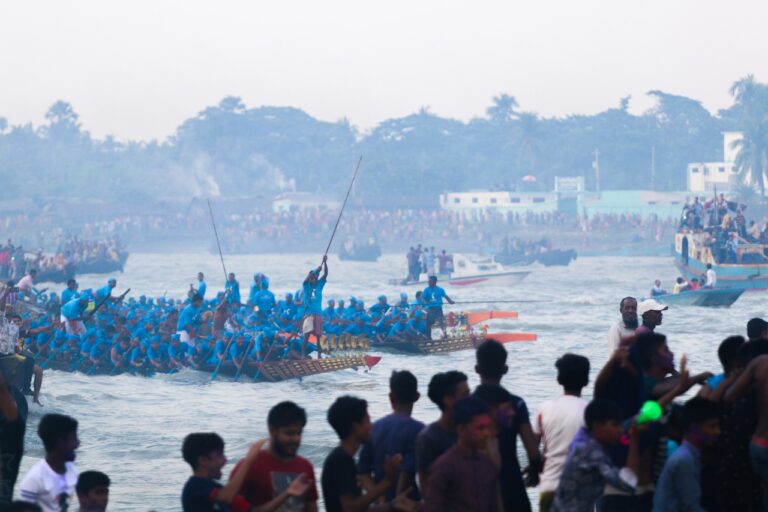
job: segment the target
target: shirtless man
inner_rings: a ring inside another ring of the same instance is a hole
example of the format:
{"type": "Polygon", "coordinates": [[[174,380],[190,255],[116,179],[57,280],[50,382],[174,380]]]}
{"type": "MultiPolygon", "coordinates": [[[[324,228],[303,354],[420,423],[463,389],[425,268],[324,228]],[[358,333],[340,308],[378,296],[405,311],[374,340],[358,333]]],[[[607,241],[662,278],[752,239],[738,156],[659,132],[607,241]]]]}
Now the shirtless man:
{"type": "Polygon", "coordinates": [[[754,432],[750,446],[750,457],[753,468],[762,481],[763,503],[768,503],[768,355],[760,355],[751,361],[745,370],[739,375],[733,374],[725,379],[721,385],[728,385],[733,382],[726,392],[723,398],[725,402],[733,402],[754,385],[756,392],[756,405],[758,412],[758,425],[754,432]]]}

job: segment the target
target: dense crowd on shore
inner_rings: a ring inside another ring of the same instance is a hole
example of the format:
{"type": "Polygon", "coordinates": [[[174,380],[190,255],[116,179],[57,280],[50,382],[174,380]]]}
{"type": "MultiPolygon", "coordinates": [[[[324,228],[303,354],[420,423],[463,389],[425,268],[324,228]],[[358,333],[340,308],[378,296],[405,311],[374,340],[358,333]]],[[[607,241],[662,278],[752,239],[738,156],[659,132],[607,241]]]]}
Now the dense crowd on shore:
{"type": "MultiPolygon", "coordinates": [[[[450,211],[426,209],[374,210],[357,209],[349,211],[341,221],[338,232],[341,238],[352,238],[361,243],[373,236],[381,243],[413,240],[452,239],[481,236],[485,232],[504,235],[505,230],[543,227],[577,231],[585,234],[615,231],[630,231],[650,241],[674,230],[676,219],[662,219],[652,216],[646,218],[633,214],[598,214],[587,216],[570,217],[560,212],[527,213],[481,212],[477,214],[464,214],[450,211]]],[[[243,214],[221,214],[217,216],[223,244],[226,250],[235,251],[247,249],[259,242],[275,242],[295,240],[320,240],[333,228],[338,212],[334,210],[305,209],[278,213],[267,210],[243,214]]],[[[210,230],[210,219],[204,215],[190,215],[178,213],[166,215],[142,215],[122,216],[84,223],[76,234],[82,239],[130,238],[132,234],[153,235],[184,234],[210,230]]],[[[28,229],[53,231],[61,226],[49,225],[50,219],[25,216],[0,218],[0,226],[6,226],[5,232],[16,232],[28,229]]]]}
{"type": "MultiPolygon", "coordinates": [[[[508,369],[506,348],[493,340],[478,346],[476,368],[482,384],[470,391],[466,374],[454,369],[434,375],[426,387],[426,395],[442,411],[439,420],[427,426],[412,417],[413,404],[420,399],[419,383],[409,371],[395,371],[390,378],[391,414],[371,423],[365,400],[344,395],[330,402],[326,420],[339,439],[339,446],[328,454],[318,481],[311,463],[297,454],[307,418],[299,403],[280,402],[267,415],[270,438],[256,443],[231,472],[227,485],[218,484],[225,464],[224,441],[214,433],[192,433],[179,443],[193,474],[181,492],[183,510],[316,510],[321,491],[326,510],[531,511],[526,486],[538,486],[540,510],[549,511],[663,511],[763,511],[768,480],[768,323],[756,318],[747,323],[747,339],[735,334],[722,342],[717,351],[723,370],[691,374],[684,356],[677,365],[667,338],[658,332],[666,306],[651,299],[639,303],[629,296],[620,302],[621,317],[607,333],[611,356],[598,374],[590,402],[580,397],[589,380],[590,360],[577,354],[563,354],[555,363],[554,375],[564,392],[530,411],[524,399],[503,388],[501,382],[508,369]],[[518,437],[523,446],[527,464],[517,458],[518,437]],[[696,387],[697,397],[675,402],[696,387]]],[[[37,428],[47,454],[15,485],[22,455],[27,405],[21,390],[6,384],[0,385],[0,411],[4,417],[0,446],[5,462],[3,498],[8,503],[16,486],[18,496],[47,510],[62,511],[76,493],[84,510],[105,510],[110,480],[102,471],[79,473],[73,461],[79,443],[76,420],[62,415],[45,415],[37,428]]],[[[230,333],[232,317],[216,319],[216,308],[240,299],[233,275],[212,311],[195,311],[206,292],[202,276],[185,301],[110,298],[115,281],[94,292],[93,298],[107,307],[93,315],[93,335],[118,340],[109,357],[119,365],[127,356],[117,347],[136,338],[156,350],[155,337],[177,350],[181,343],[196,347],[207,337],[204,326],[230,333]]],[[[63,324],[35,325],[13,318],[24,341],[21,355],[43,337],[63,336],[65,346],[89,340],[88,328],[78,335],[79,319],[71,320],[62,308],[63,324]]],[[[255,275],[253,300],[256,306],[269,288],[264,275],[255,275]]],[[[325,270],[322,266],[308,274],[304,284],[322,288],[325,270]]],[[[83,352],[82,344],[75,350],[84,370],[98,343],[83,352]]],[[[40,510],[28,505],[15,504],[11,510],[40,510]]],[[[76,289],[67,304],[80,304],[76,289]]],[[[370,309],[356,307],[359,316],[368,316],[370,309]]],[[[259,315],[242,321],[259,322],[259,315]]]]}

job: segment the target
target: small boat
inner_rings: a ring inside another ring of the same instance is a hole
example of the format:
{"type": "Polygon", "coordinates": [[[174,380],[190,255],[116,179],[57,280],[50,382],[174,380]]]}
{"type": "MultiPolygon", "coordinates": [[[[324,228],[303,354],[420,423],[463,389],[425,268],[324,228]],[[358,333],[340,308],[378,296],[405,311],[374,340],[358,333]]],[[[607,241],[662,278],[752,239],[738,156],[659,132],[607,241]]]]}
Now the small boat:
{"type": "Polygon", "coordinates": [[[522,252],[501,252],[496,254],[494,258],[496,261],[504,265],[530,265],[537,262],[545,266],[566,266],[576,259],[577,255],[576,251],[573,249],[562,250],[557,249],[533,254],[525,254],[522,252]]]}
{"type": "Polygon", "coordinates": [[[696,306],[705,307],[730,307],[747,290],[743,289],[704,289],[684,291],[676,294],[667,294],[654,296],[653,299],[668,305],[696,306]]]}
{"type": "Polygon", "coordinates": [[[129,255],[127,251],[122,251],[117,254],[117,259],[105,258],[92,259],[62,268],[51,268],[40,271],[36,279],[39,282],[64,283],[78,275],[87,274],[103,274],[115,272],[123,272],[124,267],[129,255]]]}
{"type": "MultiPolygon", "coordinates": [[[[531,271],[511,270],[507,269],[492,258],[475,258],[461,254],[455,254],[453,258],[454,264],[454,271],[448,275],[437,274],[439,283],[455,286],[487,285],[502,286],[511,286],[519,283],[529,275],[531,271]]],[[[399,286],[425,286],[429,283],[426,276],[418,281],[406,279],[391,279],[388,284],[399,286]]]]}
{"type": "Polygon", "coordinates": [[[365,244],[357,244],[352,240],[348,240],[343,243],[339,251],[339,260],[345,260],[356,261],[373,262],[377,261],[382,252],[380,247],[372,238],[365,244]]]}
{"type": "Polygon", "coordinates": [[[77,274],[104,274],[118,271],[122,273],[125,265],[129,256],[128,251],[119,251],[117,254],[117,259],[108,258],[90,259],[77,264],[76,268],[77,274]]]}

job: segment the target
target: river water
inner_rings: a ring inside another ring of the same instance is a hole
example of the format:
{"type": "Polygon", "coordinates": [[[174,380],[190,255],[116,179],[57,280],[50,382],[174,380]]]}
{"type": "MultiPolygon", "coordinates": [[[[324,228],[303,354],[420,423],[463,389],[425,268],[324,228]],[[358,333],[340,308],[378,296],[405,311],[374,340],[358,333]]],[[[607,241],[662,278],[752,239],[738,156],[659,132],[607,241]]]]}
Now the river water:
{"type": "MultiPolygon", "coordinates": [[[[226,440],[226,452],[233,462],[244,454],[250,442],[266,435],[266,414],[270,407],[281,400],[291,399],[305,408],[309,417],[300,453],[314,463],[318,481],[324,455],[337,443],[324,414],[334,398],[347,392],[367,399],[372,419],[388,413],[388,377],[393,369],[408,369],[417,376],[423,398],[415,405],[414,416],[427,423],[438,417],[438,410],[426,397],[426,386],[432,373],[456,368],[468,374],[472,387],[477,383],[472,350],[437,356],[384,355],[381,363],[369,372],[350,370],[273,384],[234,383],[221,380],[212,383],[208,375],[193,371],[150,378],[127,376],[87,376],[46,370],[42,398],[45,407],[30,406],[26,455],[22,464],[21,476],[44,452],[35,431],[40,418],[46,412],[61,412],[79,419],[81,444],[77,461],[80,471],[94,469],[108,473],[112,480],[110,509],[132,511],[180,511],[180,491],[190,472],[179,453],[184,435],[194,431],[216,431],[226,440]]],[[[479,303],[471,309],[514,309],[520,313],[516,321],[493,321],[491,330],[537,332],[539,341],[508,344],[510,370],[503,385],[526,400],[532,415],[541,401],[560,393],[555,380],[554,360],[567,350],[590,357],[593,378],[608,356],[605,332],[618,317],[618,301],[625,295],[643,296],[657,277],[670,289],[676,272],[670,258],[580,258],[566,268],[531,267],[532,275],[515,287],[446,288],[453,300],[489,301],[487,307],[479,303]],[[492,305],[494,300],[532,300],[549,302],[492,305]]],[[[716,352],[719,342],[728,335],[744,333],[748,318],[765,315],[765,292],[747,293],[729,310],[683,307],[669,309],[659,330],[668,335],[677,360],[682,353],[688,354],[691,371],[719,371],[716,352]]],[[[182,297],[199,270],[206,273],[209,293],[223,286],[223,275],[219,259],[206,252],[170,254],[131,254],[124,274],[118,275],[117,293],[132,287],[131,295],[182,297]]],[[[402,255],[385,255],[376,263],[339,262],[332,256],[325,298],[361,297],[369,305],[383,292],[393,301],[401,291],[416,292],[387,285],[388,279],[404,275],[405,260],[402,255]]],[[[227,270],[236,273],[245,296],[254,271],[268,274],[276,296],[298,288],[308,269],[318,264],[318,257],[311,255],[258,255],[227,257],[227,270]]],[[[108,276],[81,276],[81,289],[102,286],[108,276]]],[[[584,391],[590,396],[591,385],[584,391]]]]}

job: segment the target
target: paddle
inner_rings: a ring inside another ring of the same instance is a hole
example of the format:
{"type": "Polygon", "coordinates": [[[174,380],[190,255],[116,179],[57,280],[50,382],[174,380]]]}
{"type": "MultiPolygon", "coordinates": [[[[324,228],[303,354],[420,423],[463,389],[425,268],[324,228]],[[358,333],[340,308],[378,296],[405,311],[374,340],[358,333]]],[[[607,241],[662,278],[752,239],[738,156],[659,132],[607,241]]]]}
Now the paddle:
{"type": "Polygon", "coordinates": [[[256,382],[260,376],[264,363],[267,361],[277,341],[278,337],[276,334],[266,355],[260,363],[258,368],[254,375],[252,382],[256,382]]]}
{"type": "Polygon", "coordinates": [[[211,379],[213,382],[218,376],[218,374],[224,360],[227,356],[230,347],[235,338],[234,334],[226,345],[222,356],[219,360],[215,369],[212,374],[211,379]]]}
{"type": "Polygon", "coordinates": [[[239,381],[240,376],[245,365],[248,354],[255,341],[256,337],[254,336],[247,346],[242,358],[240,362],[240,366],[236,373],[234,377],[235,382],[239,381]]]}
{"type": "Polygon", "coordinates": [[[338,228],[341,219],[357,175],[362,161],[362,154],[359,159],[355,169],[341,208],[324,254],[327,255],[338,228]]]}
{"type": "MultiPolygon", "coordinates": [[[[98,310],[107,300],[111,298],[110,294],[105,296],[95,307],[95,308],[84,317],[83,322],[90,320],[98,310]]],[[[125,297],[131,290],[129,287],[124,293],[119,296],[115,302],[122,302],[125,297]]]]}

